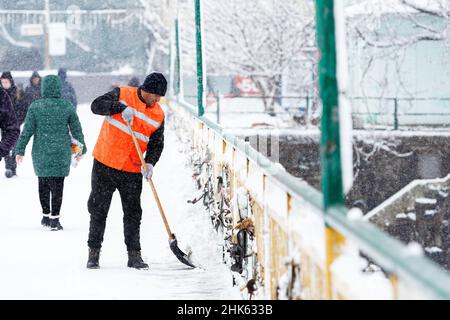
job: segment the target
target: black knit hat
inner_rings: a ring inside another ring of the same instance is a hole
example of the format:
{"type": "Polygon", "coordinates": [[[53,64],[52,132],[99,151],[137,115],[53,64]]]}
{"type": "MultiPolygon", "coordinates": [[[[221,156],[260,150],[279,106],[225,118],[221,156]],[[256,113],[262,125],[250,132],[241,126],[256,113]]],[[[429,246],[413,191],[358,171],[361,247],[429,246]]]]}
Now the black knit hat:
{"type": "Polygon", "coordinates": [[[165,96],[167,89],[167,81],[164,76],[160,73],[151,73],[151,74],[147,76],[144,82],[139,88],[144,91],[151,93],[156,94],[160,96],[165,96]]]}

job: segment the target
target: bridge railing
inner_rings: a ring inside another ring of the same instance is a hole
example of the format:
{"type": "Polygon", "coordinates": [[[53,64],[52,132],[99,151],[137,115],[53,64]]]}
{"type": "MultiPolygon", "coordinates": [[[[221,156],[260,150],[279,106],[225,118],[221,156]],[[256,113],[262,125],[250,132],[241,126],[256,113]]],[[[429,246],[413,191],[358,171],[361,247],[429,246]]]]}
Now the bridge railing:
{"type": "MultiPolygon", "coordinates": [[[[254,226],[257,275],[252,275],[260,285],[258,298],[277,299],[285,297],[299,299],[450,299],[450,276],[442,269],[423,255],[419,248],[404,245],[357,215],[353,217],[345,207],[334,207],[325,214],[322,193],[286,172],[277,168],[275,164],[254,149],[247,143],[230,134],[224,133],[221,127],[204,117],[198,117],[195,106],[169,99],[168,104],[177,126],[182,126],[190,138],[194,152],[206,151],[213,166],[213,179],[222,175],[224,170],[229,170],[231,198],[235,198],[243,190],[248,193],[250,206],[250,217],[254,226]],[[361,253],[368,259],[363,259],[361,253]]],[[[231,207],[234,227],[240,222],[238,209],[236,205],[231,207]]]]}

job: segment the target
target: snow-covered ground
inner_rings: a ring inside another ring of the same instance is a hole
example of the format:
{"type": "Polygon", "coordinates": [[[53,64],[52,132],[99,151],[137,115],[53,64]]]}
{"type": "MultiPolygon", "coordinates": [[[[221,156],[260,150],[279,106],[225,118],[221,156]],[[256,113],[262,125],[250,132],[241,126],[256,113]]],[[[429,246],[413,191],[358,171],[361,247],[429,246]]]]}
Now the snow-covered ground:
{"type": "Polygon", "coordinates": [[[109,214],[100,261],[101,270],[89,270],[85,267],[88,253],[87,242],[89,219],[87,201],[90,191],[90,176],[93,159],[91,155],[103,118],[92,114],[88,105],[81,105],[78,109],[89,151],[78,167],[71,170],[70,176],[66,179],[61,217],[64,231],[52,232],[40,226],[41,212],[37,189],[37,180],[32,169],[30,141],[24,162],[18,169],[18,177],[8,181],[3,175],[4,161],[0,166],[0,299],[240,299],[239,289],[232,287],[231,271],[221,262],[221,251],[210,223],[200,204],[193,206],[186,203],[195,193],[191,178],[191,169],[185,167],[185,155],[179,152],[181,148],[169,125],[166,126],[166,146],[160,161],[155,168],[154,180],[171,226],[179,240],[179,248],[184,249],[190,246],[194,257],[206,270],[190,269],[181,264],[169,249],[167,236],[149,186],[145,183],[142,195],[143,217],[141,228],[141,241],[143,257],[150,265],[149,271],[138,271],[126,267],[127,255],[123,238],[122,209],[119,196],[115,193],[109,214]]]}

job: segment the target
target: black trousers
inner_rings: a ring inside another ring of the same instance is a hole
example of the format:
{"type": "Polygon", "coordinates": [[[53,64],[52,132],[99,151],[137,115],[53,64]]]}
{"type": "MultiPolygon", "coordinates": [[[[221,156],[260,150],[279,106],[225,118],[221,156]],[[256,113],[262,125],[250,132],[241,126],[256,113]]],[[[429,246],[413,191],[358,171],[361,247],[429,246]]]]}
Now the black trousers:
{"type": "Polygon", "coordinates": [[[65,177],[38,177],[39,185],[39,195],[43,213],[47,215],[51,213],[52,216],[59,216],[63,198],[64,183],[65,177]]]}
{"type": "Polygon", "coordinates": [[[117,188],[120,195],[124,214],[123,218],[125,242],[128,251],[133,250],[141,250],[140,241],[140,227],[142,215],[142,210],[140,200],[142,189],[142,173],[130,173],[113,169],[95,160],[94,161],[91,180],[92,190],[88,202],[88,210],[90,214],[90,223],[88,245],[91,248],[101,248],[105,231],[106,221],[113,194],[117,188]]]}

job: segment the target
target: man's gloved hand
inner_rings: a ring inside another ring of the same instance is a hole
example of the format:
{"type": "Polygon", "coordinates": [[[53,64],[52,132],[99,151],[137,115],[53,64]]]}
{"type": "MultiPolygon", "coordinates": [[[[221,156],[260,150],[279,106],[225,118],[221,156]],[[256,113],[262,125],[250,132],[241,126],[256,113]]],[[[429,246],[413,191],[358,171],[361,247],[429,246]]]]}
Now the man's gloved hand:
{"type": "Polygon", "coordinates": [[[132,124],[133,123],[133,119],[135,114],[135,110],[133,108],[129,107],[127,107],[127,108],[123,110],[122,115],[123,119],[128,123],[132,124]]]}
{"type": "Polygon", "coordinates": [[[146,165],[141,167],[141,172],[144,178],[147,180],[151,178],[153,174],[153,165],[148,163],[146,165]]]}

